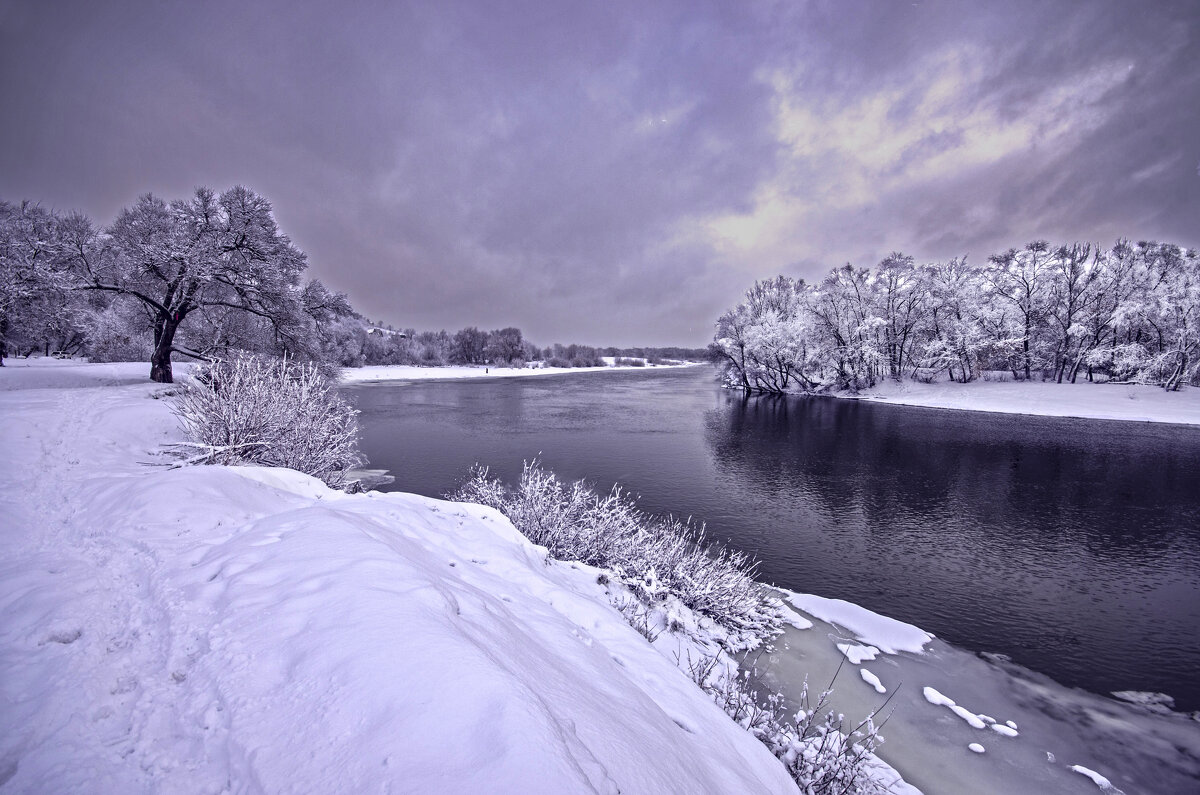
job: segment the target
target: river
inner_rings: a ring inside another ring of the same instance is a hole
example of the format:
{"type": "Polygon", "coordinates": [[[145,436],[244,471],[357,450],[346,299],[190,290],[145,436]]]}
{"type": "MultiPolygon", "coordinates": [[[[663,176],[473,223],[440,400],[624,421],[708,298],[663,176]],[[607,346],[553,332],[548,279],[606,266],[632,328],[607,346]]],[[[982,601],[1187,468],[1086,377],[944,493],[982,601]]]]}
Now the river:
{"type": "Polygon", "coordinates": [[[537,457],[563,478],[586,478],[605,490],[615,482],[638,495],[645,510],[693,517],[706,523],[711,536],[758,556],[762,578],[783,588],[849,600],[918,626],[971,651],[998,653],[1067,685],[1102,693],[1131,690],[1167,693],[1181,710],[1200,710],[1200,429],[1178,426],[959,412],[820,398],[749,398],[718,388],[707,367],[482,381],[427,381],[346,388],[361,412],[365,451],[374,466],[391,470],[395,488],[436,497],[453,489],[476,461],[512,482],[525,460],[537,457]]]}

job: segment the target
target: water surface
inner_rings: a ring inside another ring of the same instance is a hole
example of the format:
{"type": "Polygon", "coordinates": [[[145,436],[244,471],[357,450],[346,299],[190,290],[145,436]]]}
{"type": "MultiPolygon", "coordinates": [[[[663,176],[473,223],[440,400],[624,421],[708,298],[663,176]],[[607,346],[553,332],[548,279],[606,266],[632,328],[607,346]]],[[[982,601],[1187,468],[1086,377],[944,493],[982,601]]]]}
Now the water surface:
{"type": "Polygon", "coordinates": [[[345,389],[363,413],[364,449],[373,466],[391,469],[397,489],[436,497],[454,488],[476,461],[515,481],[524,460],[536,457],[565,478],[585,478],[606,489],[615,482],[640,495],[645,510],[694,517],[706,523],[711,534],[760,557],[762,578],[789,589],[845,599],[912,623],[970,651],[999,653],[1065,684],[1098,692],[1137,690],[1170,693],[1180,709],[1200,710],[1200,429],[1170,425],[1002,415],[907,407],[822,398],[749,398],[717,388],[710,369],[593,373],[511,379],[364,385],[345,389]]]}

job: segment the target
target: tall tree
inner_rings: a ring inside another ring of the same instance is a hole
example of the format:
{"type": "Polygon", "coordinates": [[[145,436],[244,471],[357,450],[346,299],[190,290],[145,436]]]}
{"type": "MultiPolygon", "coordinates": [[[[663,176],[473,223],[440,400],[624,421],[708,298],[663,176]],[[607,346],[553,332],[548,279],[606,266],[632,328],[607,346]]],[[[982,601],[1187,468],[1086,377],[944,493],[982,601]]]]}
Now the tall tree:
{"type": "Polygon", "coordinates": [[[148,194],[123,211],[103,235],[91,240],[81,237],[75,241],[74,264],[87,289],[111,292],[134,298],[146,308],[152,321],[154,342],[150,379],[165,383],[172,382],[172,352],[191,353],[176,346],[176,331],[191,313],[208,308],[223,308],[247,313],[266,320],[284,342],[298,333],[294,320],[303,306],[299,277],[306,266],[306,258],[277,227],[269,200],[239,185],[218,195],[206,188],[199,188],[191,199],[167,202],[148,194]]]}
{"type": "Polygon", "coordinates": [[[1022,352],[1022,364],[1025,380],[1030,380],[1035,358],[1035,335],[1044,315],[1044,295],[1047,279],[1047,267],[1050,256],[1050,248],[1048,242],[1039,240],[1030,243],[1022,250],[1011,249],[1003,254],[990,257],[993,267],[986,272],[992,293],[1010,303],[1017,309],[1020,326],[1019,330],[1022,352]]]}

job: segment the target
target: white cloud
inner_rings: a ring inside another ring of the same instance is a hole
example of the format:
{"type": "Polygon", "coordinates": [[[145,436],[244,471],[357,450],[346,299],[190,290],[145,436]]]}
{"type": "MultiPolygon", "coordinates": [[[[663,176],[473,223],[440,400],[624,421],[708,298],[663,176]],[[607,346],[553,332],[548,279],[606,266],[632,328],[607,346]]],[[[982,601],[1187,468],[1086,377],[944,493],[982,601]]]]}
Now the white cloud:
{"type": "MultiPolygon", "coordinates": [[[[709,217],[700,226],[718,252],[734,264],[776,269],[799,259],[837,257],[838,252],[820,250],[829,227],[854,227],[854,217],[880,207],[893,211],[904,209],[888,207],[889,197],[925,188],[936,192],[937,184],[1023,156],[1049,158],[1070,148],[1106,121],[1112,110],[1102,102],[1107,93],[1127,80],[1132,69],[1127,61],[1111,62],[1043,86],[1023,101],[1004,103],[991,84],[983,55],[976,50],[948,50],[917,65],[908,77],[848,101],[842,96],[811,98],[806,91],[806,74],[774,71],[763,78],[774,90],[776,135],[783,154],[773,177],[759,187],[751,210],[709,217]]],[[[991,216],[985,201],[972,211],[977,216],[991,216]]]]}

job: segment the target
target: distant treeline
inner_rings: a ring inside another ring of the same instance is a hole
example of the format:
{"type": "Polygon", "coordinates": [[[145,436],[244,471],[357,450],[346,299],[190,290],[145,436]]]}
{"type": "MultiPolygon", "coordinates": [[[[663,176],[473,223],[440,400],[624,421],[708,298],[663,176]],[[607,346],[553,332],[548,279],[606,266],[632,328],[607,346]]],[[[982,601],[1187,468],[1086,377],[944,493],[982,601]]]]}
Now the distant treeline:
{"type": "Polygon", "coordinates": [[[288,357],[329,367],[374,364],[448,365],[459,364],[518,366],[539,360],[555,366],[601,366],[601,356],[637,357],[654,363],[668,359],[703,358],[704,350],[673,348],[598,348],[576,344],[540,347],[525,340],[519,329],[418,332],[369,323],[353,309],[347,297],[304,277],[308,259],[277,226],[269,200],[240,185],[220,193],[201,188],[192,197],[168,202],[148,194],[120,212],[112,223],[100,228],[84,215],[52,212],[33,202],[0,202],[0,365],[9,354],[86,355],[94,361],[148,360],[152,380],[171,382],[173,354],[208,360],[227,358],[237,350],[288,357]]]}
{"type": "Polygon", "coordinates": [[[1019,380],[1111,380],[1158,384],[1169,390],[1200,381],[1200,254],[1174,244],[1119,241],[1108,250],[1088,244],[1052,245],[1040,240],[990,257],[984,265],[969,265],[965,258],[918,265],[912,257],[893,253],[873,269],[846,266],[835,269],[816,285],[782,276],[755,284],[741,303],[719,317],[711,355],[724,365],[727,382],[752,392],[868,388],[885,377],[930,380],[941,376],[965,383],[997,371],[1019,380]]]}
{"type": "Polygon", "coordinates": [[[706,348],[654,347],[619,348],[557,343],[544,348],[524,339],[520,329],[512,327],[487,332],[470,326],[456,332],[397,329],[383,323],[365,324],[355,317],[331,331],[335,341],[331,351],[339,365],[349,367],[383,364],[430,366],[457,365],[482,365],[522,367],[529,363],[541,362],[554,367],[584,367],[605,366],[602,356],[628,360],[622,364],[644,363],[657,364],[673,361],[704,361],[709,355],[706,348]]]}

